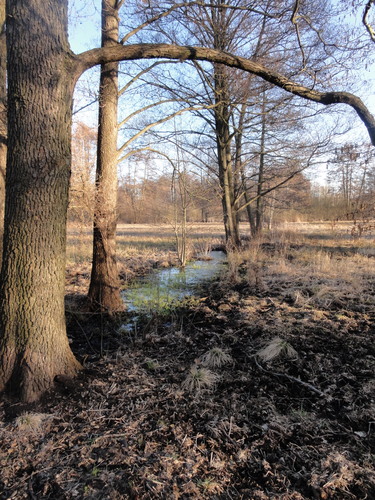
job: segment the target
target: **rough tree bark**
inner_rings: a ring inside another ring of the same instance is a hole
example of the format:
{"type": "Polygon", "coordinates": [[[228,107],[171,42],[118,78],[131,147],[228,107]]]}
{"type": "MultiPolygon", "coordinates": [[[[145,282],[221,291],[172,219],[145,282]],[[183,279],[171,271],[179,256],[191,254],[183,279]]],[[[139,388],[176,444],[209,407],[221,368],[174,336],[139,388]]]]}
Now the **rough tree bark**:
{"type": "Polygon", "coordinates": [[[23,400],[33,401],[52,385],[56,375],[73,376],[81,367],[70,350],[65,328],[64,305],[66,223],[70,169],[71,112],[74,84],[83,71],[95,65],[124,60],[163,58],[207,60],[239,68],[252,73],[297,95],[326,105],[341,102],[354,108],[368,129],[370,137],[375,145],[375,120],[358,97],[344,92],[320,92],[298,85],[277,73],[249,60],[216,50],[163,44],[147,44],[107,47],[91,50],[77,56],[71,52],[67,40],[67,0],[7,0],[8,112],[8,145],[3,259],[0,282],[0,389],[15,389],[23,400]]]}
{"type": "Polygon", "coordinates": [[[65,1],[48,2],[37,0],[28,2],[7,0],[8,87],[8,150],[4,244],[0,296],[0,391],[6,387],[19,393],[24,401],[33,401],[51,386],[56,375],[74,376],[80,367],[70,349],[65,326],[64,300],[66,225],[70,168],[70,137],[73,82],[71,57],[67,40],[67,8],[65,1]]]}
{"type": "MultiPolygon", "coordinates": [[[[101,65],[101,71],[99,97],[99,118],[96,179],[96,186],[93,241],[93,258],[91,276],[88,298],[92,309],[110,313],[122,310],[125,302],[121,299],[116,256],[117,198],[117,133],[118,89],[118,62],[110,63],[101,65]]],[[[102,47],[110,47],[118,43],[119,20],[118,13],[118,0],[102,0],[102,47]]]]}
{"type": "MultiPolygon", "coordinates": [[[[5,0],[0,0],[0,239],[2,243],[5,197],[5,180],[6,164],[7,148],[6,144],[7,138],[7,133],[6,86],[6,45],[5,22],[5,0]]],[[[0,243],[0,249],[2,244],[0,243]]]]}
{"type": "Polygon", "coordinates": [[[231,142],[229,121],[230,119],[229,100],[228,77],[223,66],[214,64],[214,74],[215,106],[214,110],[216,142],[217,148],[220,186],[222,193],[222,202],[224,223],[227,245],[233,248],[237,248],[241,245],[237,216],[235,208],[235,198],[233,178],[233,166],[231,150],[231,142]]]}

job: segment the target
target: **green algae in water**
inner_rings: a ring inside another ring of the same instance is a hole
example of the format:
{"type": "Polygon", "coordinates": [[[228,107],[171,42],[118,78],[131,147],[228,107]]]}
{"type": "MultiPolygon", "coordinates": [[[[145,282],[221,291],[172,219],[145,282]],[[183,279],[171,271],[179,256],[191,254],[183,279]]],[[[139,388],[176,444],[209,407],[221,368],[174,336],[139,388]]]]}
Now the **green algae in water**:
{"type": "Polygon", "coordinates": [[[170,310],[182,303],[187,298],[193,296],[199,285],[212,279],[217,276],[220,272],[226,259],[224,252],[214,251],[209,254],[210,260],[200,260],[190,263],[183,269],[175,267],[159,270],[145,277],[134,287],[123,292],[123,297],[129,312],[140,312],[145,313],[155,311],[161,312],[170,310]]]}

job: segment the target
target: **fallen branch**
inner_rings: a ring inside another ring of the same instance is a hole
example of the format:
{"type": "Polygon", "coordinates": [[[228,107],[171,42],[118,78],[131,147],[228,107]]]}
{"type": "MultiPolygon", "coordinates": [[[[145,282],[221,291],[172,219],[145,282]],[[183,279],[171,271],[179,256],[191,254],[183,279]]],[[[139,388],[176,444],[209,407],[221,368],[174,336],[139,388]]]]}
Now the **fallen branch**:
{"type": "Polygon", "coordinates": [[[262,371],[273,376],[278,377],[283,377],[293,382],[295,382],[312,391],[320,395],[321,396],[326,397],[327,395],[319,389],[314,386],[313,385],[303,381],[300,379],[287,374],[282,373],[278,372],[274,372],[266,369],[261,366],[256,358],[256,356],[252,356],[257,367],[262,371]]]}

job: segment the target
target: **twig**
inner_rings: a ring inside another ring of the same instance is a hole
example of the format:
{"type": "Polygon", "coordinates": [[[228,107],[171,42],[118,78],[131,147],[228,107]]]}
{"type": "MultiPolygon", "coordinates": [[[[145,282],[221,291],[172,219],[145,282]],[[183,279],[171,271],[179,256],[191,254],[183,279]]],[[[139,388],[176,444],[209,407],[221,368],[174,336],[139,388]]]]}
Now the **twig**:
{"type": "Polygon", "coordinates": [[[291,381],[299,384],[320,395],[321,396],[326,397],[326,394],[319,389],[312,385],[297,378],[290,375],[278,372],[274,372],[269,370],[267,370],[260,365],[256,358],[256,356],[253,356],[254,361],[257,367],[262,371],[268,374],[278,377],[282,377],[286,378],[291,381]]]}
{"type": "Polygon", "coordinates": [[[99,436],[92,442],[95,443],[100,440],[103,439],[110,438],[114,439],[119,438],[125,438],[129,435],[125,433],[121,433],[119,434],[107,434],[99,436]]]}

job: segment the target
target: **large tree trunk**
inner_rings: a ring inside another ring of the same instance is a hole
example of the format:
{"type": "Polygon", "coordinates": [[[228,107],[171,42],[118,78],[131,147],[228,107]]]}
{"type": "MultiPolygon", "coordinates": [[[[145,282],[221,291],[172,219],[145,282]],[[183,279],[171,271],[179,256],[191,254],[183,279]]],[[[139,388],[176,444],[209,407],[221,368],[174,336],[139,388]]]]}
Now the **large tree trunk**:
{"type": "Polygon", "coordinates": [[[5,0],[0,0],[0,250],[2,245],[4,215],[5,193],[5,180],[6,164],[7,148],[6,144],[7,138],[7,120],[6,97],[6,49],[5,16],[5,0]]]}
{"type": "Polygon", "coordinates": [[[33,401],[52,385],[56,375],[74,376],[80,366],[70,350],[65,325],[64,302],[66,227],[70,163],[71,112],[73,83],[73,61],[67,41],[67,8],[65,1],[46,2],[42,0],[7,0],[8,88],[8,116],[9,122],[4,245],[1,277],[0,328],[0,389],[16,390],[24,401],[33,401]]]}
{"type": "MultiPolygon", "coordinates": [[[[99,119],[96,182],[96,192],[94,222],[93,255],[91,278],[88,298],[92,309],[112,313],[124,309],[124,303],[121,299],[116,258],[117,197],[117,120],[118,98],[118,63],[109,63],[101,65],[100,91],[99,96],[99,119]]],[[[118,0],[102,0],[102,47],[108,47],[117,45],[119,24],[118,11],[118,0]]]]}

